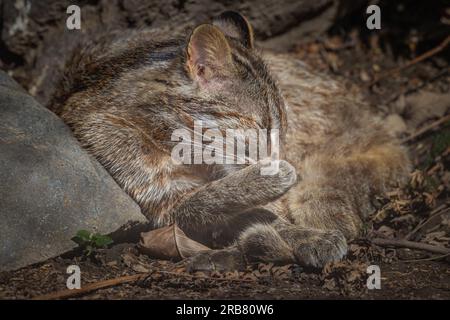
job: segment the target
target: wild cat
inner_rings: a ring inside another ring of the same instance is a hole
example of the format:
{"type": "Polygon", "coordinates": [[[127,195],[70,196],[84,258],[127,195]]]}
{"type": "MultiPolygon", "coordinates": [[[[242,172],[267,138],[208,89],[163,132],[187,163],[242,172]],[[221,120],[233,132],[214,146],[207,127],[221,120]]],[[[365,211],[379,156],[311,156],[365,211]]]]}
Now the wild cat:
{"type": "Polygon", "coordinates": [[[190,237],[215,248],[193,257],[189,263],[191,270],[220,270],[240,268],[251,262],[296,263],[307,266],[319,267],[330,261],[341,259],[346,254],[348,241],[359,235],[364,219],[373,211],[372,200],[374,196],[404,182],[410,169],[407,153],[383,126],[381,120],[371,113],[368,106],[334,80],[315,73],[302,63],[286,55],[266,54],[263,58],[255,48],[252,28],[247,19],[238,13],[229,11],[221,14],[210,23],[199,25],[189,34],[174,36],[151,30],[144,30],[107,35],[85,47],[68,64],[61,85],[49,107],[69,125],[80,142],[110,173],[121,187],[136,201],[155,228],[175,223],[190,237]],[[262,161],[255,161],[246,165],[208,164],[191,165],[175,163],[170,155],[175,142],[171,141],[171,133],[180,127],[192,130],[194,122],[200,120],[212,122],[222,131],[229,129],[258,129],[277,130],[280,134],[279,171],[273,175],[261,175],[262,161]]]}

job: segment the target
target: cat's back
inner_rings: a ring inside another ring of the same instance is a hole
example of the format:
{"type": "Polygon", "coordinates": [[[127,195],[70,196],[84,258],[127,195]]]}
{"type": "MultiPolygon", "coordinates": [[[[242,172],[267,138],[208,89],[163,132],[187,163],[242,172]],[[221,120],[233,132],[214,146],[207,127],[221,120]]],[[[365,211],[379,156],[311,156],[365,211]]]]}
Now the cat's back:
{"type": "Polygon", "coordinates": [[[167,37],[167,31],[158,29],[142,29],[140,30],[107,30],[83,36],[78,39],[79,44],[67,62],[58,86],[48,107],[57,114],[61,116],[71,110],[88,105],[83,101],[89,101],[91,109],[105,104],[95,102],[96,98],[103,99],[105,94],[120,94],[121,84],[115,86],[125,74],[143,69],[151,72],[152,69],[161,69],[177,56],[182,38],[181,34],[173,32],[171,37],[167,37]]]}

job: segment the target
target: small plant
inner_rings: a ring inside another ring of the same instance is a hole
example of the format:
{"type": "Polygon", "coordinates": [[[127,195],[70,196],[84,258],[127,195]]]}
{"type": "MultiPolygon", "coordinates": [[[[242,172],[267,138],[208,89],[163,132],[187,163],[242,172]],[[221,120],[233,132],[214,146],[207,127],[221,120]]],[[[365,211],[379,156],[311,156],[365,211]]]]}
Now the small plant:
{"type": "Polygon", "coordinates": [[[105,248],[109,245],[113,243],[113,240],[109,236],[96,233],[92,233],[86,230],[79,230],[75,236],[71,240],[78,244],[80,248],[82,248],[83,252],[86,256],[90,256],[94,251],[98,249],[105,248]]]}

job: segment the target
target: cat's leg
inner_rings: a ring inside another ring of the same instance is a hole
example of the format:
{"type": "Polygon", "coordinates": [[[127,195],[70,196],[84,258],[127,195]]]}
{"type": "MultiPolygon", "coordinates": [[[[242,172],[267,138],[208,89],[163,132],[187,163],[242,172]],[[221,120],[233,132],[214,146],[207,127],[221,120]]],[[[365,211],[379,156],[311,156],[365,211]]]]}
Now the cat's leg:
{"type": "Polygon", "coordinates": [[[187,268],[189,272],[198,271],[213,271],[240,270],[245,268],[249,263],[264,262],[272,262],[276,264],[285,264],[294,263],[296,260],[291,246],[281,238],[280,234],[269,224],[254,224],[243,231],[237,240],[234,244],[224,249],[207,251],[199,254],[191,258],[188,262],[187,268]]]}
{"type": "Polygon", "coordinates": [[[278,173],[273,175],[261,175],[261,168],[268,164],[259,162],[232,173],[218,180],[204,184],[204,182],[194,183],[198,177],[193,174],[185,167],[181,168],[172,162],[170,155],[161,151],[161,142],[156,141],[150,133],[114,114],[104,113],[96,113],[84,116],[73,132],[82,144],[110,173],[119,184],[140,206],[143,212],[156,227],[177,223],[188,235],[198,239],[211,228],[226,228],[228,217],[275,200],[287,192],[296,182],[295,168],[285,161],[280,161],[278,173]]]}
{"type": "Polygon", "coordinates": [[[285,161],[280,161],[278,174],[272,175],[262,175],[261,172],[262,163],[257,163],[230,174],[220,179],[207,184],[197,189],[183,197],[171,211],[171,218],[189,235],[197,238],[202,229],[211,226],[216,230],[225,229],[237,229],[236,225],[229,223],[236,214],[246,216],[250,219],[252,215],[266,219],[266,212],[259,213],[254,211],[248,214],[245,212],[256,207],[264,205],[279,198],[289,190],[296,182],[296,173],[294,168],[290,164],[285,161]]]}
{"type": "Polygon", "coordinates": [[[310,267],[322,267],[328,262],[341,260],[347,251],[347,242],[342,232],[338,230],[324,230],[298,226],[290,224],[278,223],[280,224],[274,226],[274,228],[285,242],[289,244],[295,258],[295,262],[300,265],[310,267]]]}
{"type": "Polygon", "coordinates": [[[288,194],[290,209],[289,219],[300,229],[315,230],[313,236],[305,239],[302,235],[303,231],[282,227],[278,230],[280,234],[293,248],[295,256],[299,263],[306,263],[320,265],[328,261],[338,259],[344,255],[346,250],[345,240],[352,240],[360,234],[365,219],[375,209],[372,204],[373,197],[386,191],[391,187],[403,183],[407,178],[409,171],[409,162],[405,151],[397,145],[389,143],[370,147],[363,151],[348,155],[333,155],[319,154],[306,159],[303,164],[302,181],[288,194]],[[316,262],[311,257],[317,257],[316,262]]]}
{"type": "Polygon", "coordinates": [[[287,196],[289,205],[290,219],[296,225],[309,228],[325,230],[338,230],[342,232],[348,241],[358,236],[362,228],[363,222],[374,210],[373,201],[374,196],[379,195],[393,187],[403,184],[407,179],[410,169],[410,164],[405,150],[394,144],[386,143],[379,145],[374,145],[360,151],[356,150],[350,154],[331,154],[320,153],[306,158],[302,165],[302,179],[299,184],[295,186],[287,196]]]}
{"type": "Polygon", "coordinates": [[[277,220],[270,224],[255,224],[244,230],[234,244],[224,249],[208,251],[191,258],[188,264],[188,271],[205,271],[243,269],[249,263],[268,262],[280,265],[294,263],[304,266],[313,267],[321,267],[328,262],[339,260],[344,256],[347,250],[347,242],[341,231],[328,231],[296,226],[285,221],[277,220]]]}
{"type": "Polygon", "coordinates": [[[301,181],[287,194],[291,224],[279,219],[269,224],[257,224],[245,230],[240,236],[237,244],[226,249],[203,253],[190,261],[190,269],[224,269],[241,266],[247,262],[270,262],[279,263],[294,262],[306,266],[320,267],[328,262],[341,259],[347,252],[347,241],[356,237],[361,231],[363,220],[372,210],[371,197],[384,191],[390,186],[404,182],[409,170],[409,162],[405,152],[397,146],[388,144],[371,148],[354,156],[334,156],[323,154],[306,159],[303,168],[301,181]]]}

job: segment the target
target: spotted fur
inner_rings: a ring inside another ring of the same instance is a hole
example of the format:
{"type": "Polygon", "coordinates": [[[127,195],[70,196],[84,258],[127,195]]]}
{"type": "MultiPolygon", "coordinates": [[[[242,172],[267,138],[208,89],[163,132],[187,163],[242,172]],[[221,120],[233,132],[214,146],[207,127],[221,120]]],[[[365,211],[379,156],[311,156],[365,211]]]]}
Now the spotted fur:
{"type": "Polygon", "coordinates": [[[263,58],[253,46],[253,33],[247,19],[237,13],[226,12],[211,23],[199,26],[189,34],[169,35],[147,30],[108,34],[85,46],[68,64],[64,78],[50,106],[71,128],[80,142],[111,174],[117,182],[138,204],[156,228],[176,222],[190,237],[220,248],[191,259],[191,269],[216,269],[239,268],[248,262],[259,261],[282,263],[296,262],[305,265],[320,266],[331,260],[340,259],[346,252],[346,242],[359,234],[363,221],[373,209],[370,203],[373,197],[404,181],[409,171],[409,161],[405,150],[388,134],[381,121],[357,95],[349,92],[334,80],[317,74],[291,56],[266,53],[263,58]],[[281,153],[280,172],[273,176],[261,176],[259,162],[247,165],[181,165],[174,163],[170,155],[173,144],[170,140],[172,131],[179,128],[192,129],[195,120],[217,125],[224,133],[227,128],[244,129],[279,129],[281,133],[281,153]]]}

